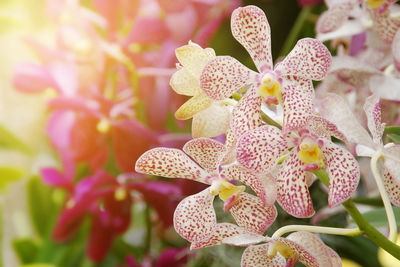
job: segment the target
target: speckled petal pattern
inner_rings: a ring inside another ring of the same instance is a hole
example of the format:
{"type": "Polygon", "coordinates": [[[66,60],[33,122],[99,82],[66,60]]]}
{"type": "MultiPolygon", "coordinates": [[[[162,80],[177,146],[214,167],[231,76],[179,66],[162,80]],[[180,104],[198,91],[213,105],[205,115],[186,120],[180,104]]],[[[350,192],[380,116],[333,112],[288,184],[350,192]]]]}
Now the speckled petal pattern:
{"type": "Polygon", "coordinates": [[[216,215],[213,206],[213,201],[214,197],[209,193],[209,187],[199,193],[187,197],[180,202],[177,207],[174,214],[174,228],[179,235],[191,242],[200,242],[210,237],[214,233],[217,224],[216,219],[216,215]]]}
{"type": "Polygon", "coordinates": [[[225,154],[226,150],[223,144],[215,140],[207,138],[199,138],[188,141],[184,146],[182,150],[186,153],[191,157],[204,169],[210,173],[218,173],[218,169],[221,158],[225,154]]]}
{"type": "Polygon", "coordinates": [[[231,28],[234,38],[248,51],[259,71],[262,72],[272,69],[271,44],[270,27],[267,19],[263,11],[259,8],[255,6],[238,7],[232,14],[231,21],[231,28]]]}
{"type": "Polygon", "coordinates": [[[299,218],[304,218],[311,217],[315,212],[312,203],[307,184],[305,171],[302,170],[303,165],[294,149],[285,160],[281,169],[277,176],[277,201],[284,210],[293,216],[299,218]]]}
{"type": "Polygon", "coordinates": [[[384,160],[384,164],[387,169],[391,174],[396,181],[396,183],[400,184],[400,167],[399,169],[400,163],[400,145],[395,145],[390,147],[386,147],[383,151],[384,160]]]}
{"type": "Polygon", "coordinates": [[[393,205],[400,207],[400,185],[399,185],[391,174],[385,166],[383,169],[383,175],[382,179],[384,184],[385,190],[387,193],[390,200],[393,205]]]}
{"type": "Polygon", "coordinates": [[[245,229],[233,224],[229,223],[220,223],[216,225],[215,230],[212,235],[208,239],[198,242],[193,242],[190,247],[190,249],[198,249],[217,245],[222,244],[222,240],[229,237],[238,235],[243,234],[247,232],[245,229]]]}
{"type": "Polygon", "coordinates": [[[331,7],[319,17],[318,21],[316,25],[316,32],[319,33],[326,33],[331,32],[337,29],[341,26],[342,26],[345,21],[348,18],[349,14],[354,6],[354,1],[341,1],[340,3],[336,4],[331,7]]]}
{"type": "Polygon", "coordinates": [[[273,205],[275,201],[276,197],[276,186],[275,181],[272,177],[265,175],[261,176],[256,174],[257,173],[252,172],[237,164],[233,164],[228,167],[223,169],[220,174],[222,176],[229,180],[237,180],[243,183],[251,188],[263,202],[267,205],[273,205]]]}
{"type": "Polygon", "coordinates": [[[241,99],[232,112],[232,116],[230,124],[233,131],[237,139],[241,137],[240,136],[249,130],[254,129],[260,127],[263,123],[261,117],[261,105],[262,99],[258,96],[256,91],[254,88],[250,88],[246,95],[241,99]]]}
{"type": "Polygon", "coordinates": [[[135,168],[136,172],[145,174],[161,176],[169,178],[184,178],[194,180],[199,182],[206,183],[206,178],[209,174],[201,168],[194,162],[184,153],[180,150],[171,148],[161,148],[152,149],[146,152],[137,160],[135,168]]]}
{"type": "Polygon", "coordinates": [[[387,43],[391,43],[392,42],[394,38],[396,33],[400,26],[400,19],[399,17],[393,18],[390,16],[390,11],[391,10],[387,9],[381,12],[372,9],[368,9],[371,17],[374,23],[373,22],[372,30],[378,35],[380,39],[387,43]]]}
{"type": "Polygon", "coordinates": [[[229,56],[219,56],[208,62],[200,77],[200,87],[206,95],[215,100],[222,100],[230,96],[244,86],[255,82],[255,77],[256,73],[246,67],[241,63],[235,59],[229,56]]]}
{"type": "Polygon", "coordinates": [[[323,154],[323,159],[330,179],[329,184],[329,192],[328,201],[329,207],[334,207],[346,200],[350,198],[352,193],[356,190],[360,177],[360,171],[358,163],[350,152],[343,148],[329,141],[325,141],[321,150],[323,154]]]}
{"type": "Polygon", "coordinates": [[[286,141],[280,130],[274,126],[266,125],[247,132],[241,136],[238,142],[236,152],[236,158],[241,165],[257,173],[265,173],[275,166],[276,166],[281,157],[287,152],[288,148],[286,141]]]}
{"type": "Polygon", "coordinates": [[[238,225],[243,227],[247,230],[251,232],[259,234],[263,234],[268,227],[273,223],[277,215],[276,207],[272,206],[265,206],[262,200],[259,198],[250,194],[243,192],[240,196],[237,203],[233,205],[230,211],[233,217],[238,225]]]}
{"type": "Polygon", "coordinates": [[[374,143],[376,144],[383,145],[382,138],[384,132],[385,124],[381,124],[381,107],[379,103],[379,97],[376,95],[372,95],[368,97],[367,97],[366,101],[364,105],[364,110],[367,116],[368,122],[368,127],[373,138],[374,143]]]}
{"type": "Polygon", "coordinates": [[[325,76],[331,64],[332,58],[330,53],[328,49],[319,40],[310,38],[305,38],[298,41],[296,45],[286,58],[280,63],[276,66],[275,70],[283,75],[291,75],[303,78],[304,79],[318,80],[322,80],[325,76]]]}
{"type": "Polygon", "coordinates": [[[298,129],[303,127],[306,123],[309,116],[314,115],[314,91],[311,80],[296,79],[295,77],[291,77],[291,81],[286,83],[282,94],[283,98],[283,107],[284,111],[283,126],[283,132],[284,134],[298,129]]]}
{"type": "Polygon", "coordinates": [[[347,142],[347,140],[343,133],[338,130],[335,124],[334,124],[330,122],[326,119],[322,117],[316,116],[309,116],[306,125],[306,129],[307,129],[318,137],[323,138],[330,140],[330,137],[333,136],[345,142],[347,142]]]}
{"type": "Polygon", "coordinates": [[[282,267],[286,266],[286,260],[279,254],[278,254],[274,257],[271,259],[267,256],[269,244],[264,244],[260,245],[254,246],[249,246],[243,253],[241,261],[241,267],[266,267],[264,266],[273,267],[282,267]]]}

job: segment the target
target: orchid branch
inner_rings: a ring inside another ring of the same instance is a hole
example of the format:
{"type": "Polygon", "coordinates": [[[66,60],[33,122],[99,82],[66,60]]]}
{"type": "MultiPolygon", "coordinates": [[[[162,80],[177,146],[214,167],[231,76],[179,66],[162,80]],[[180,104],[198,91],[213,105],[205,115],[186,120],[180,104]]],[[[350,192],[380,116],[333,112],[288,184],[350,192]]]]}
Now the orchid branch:
{"type": "MultiPolygon", "coordinates": [[[[361,231],[371,239],[376,244],[396,258],[400,260],[400,246],[396,245],[395,243],[391,241],[387,238],[368,222],[353,203],[352,198],[342,203],[346,210],[356,223],[361,231]]],[[[325,170],[320,169],[312,172],[319,178],[319,180],[327,186],[329,186],[329,177],[325,170]]]]}
{"type": "Polygon", "coordinates": [[[377,151],[373,156],[370,163],[370,166],[379,191],[384,205],[388,220],[389,228],[389,234],[388,238],[394,243],[397,237],[397,228],[396,221],[391,203],[388,197],[384,187],[378,166],[379,161],[382,156],[382,155],[381,151],[377,151]]]}
{"type": "Polygon", "coordinates": [[[331,234],[335,235],[356,236],[360,235],[364,232],[357,228],[347,228],[349,229],[344,228],[324,227],[319,226],[303,225],[288,225],[278,229],[272,236],[272,238],[276,238],[281,236],[286,233],[293,232],[302,231],[318,233],[331,234]]]}

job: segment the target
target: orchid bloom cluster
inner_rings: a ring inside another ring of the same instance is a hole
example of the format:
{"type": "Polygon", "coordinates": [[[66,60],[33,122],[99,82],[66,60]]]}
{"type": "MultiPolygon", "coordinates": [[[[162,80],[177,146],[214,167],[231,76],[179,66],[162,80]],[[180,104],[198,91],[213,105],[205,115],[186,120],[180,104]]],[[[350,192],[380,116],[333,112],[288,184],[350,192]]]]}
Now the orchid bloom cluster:
{"type": "Polygon", "coordinates": [[[371,167],[388,215],[391,242],[396,239],[397,231],[391,203],[399,207],[400,185],[399,181],[400,145],[384,144],[382,140],[385,124],[381,123],[382,117],[378,92],[385,94],[381,87],[391,92],[391,101],[397,94],[392,87],[397,80],[398,27],[397,17],[390,14],[394,1],[363,1],[327,0],[328,9],[319,19],[316,29],[321,40],[334,39],[339,46],[338,56],[332,57],[327,47],[319,39],[307,38],[299,40],[290,53],[277,63],[272,63],[270,27],[264,12],[256,6],[239,7],[233,11],[231,18],[232,35],[249,53],[257,70],[250,69],[231,56],[218,56],[212,48],[203,48],[192,41],[176,50],[177,70],[171,78],[170,85],[176,93],[192,97],[174,113],[177,118],[183,120],[192,118],[192,134],[195,139],[186,143],[182,150],[162,147],[149,150],[137,160],[135,170],[140,173],[171,178],[185,178],[209,185],[206,189],[181,201],[174,213],[174,227],[179,234],[190,242],[193,249],[223,244],[247,247],[242,256],[242,266],[294,266],[298,260],[307,266],[341,266],[341,260],[337,253],[325,245],[320,238],[310,232],[344,235],[370,233],[361,227],[356,229],[331,228],[312,226],[284,226],[270,237],[262,235],[276,218],[275,201],[289,214],[298,218],[309,218],[315,214],[309,188],[317,177],[326,183],[329,209],[341,205],[349,206],[360,180],[360,168],[355,156],[372,156],[371,167]],[[356,101],[363,101],[369,134],[344,98],[326,91],[348,95],[351,89],[357,92],[356,101]],[[223,212],[231,211],[234,221],[218,222],[213,203],[216,195],[223,201],[223,212]],[[353,32],[351,36],[342,36],[351,27],[346,25],[356,23],[363,32],[353,32]],[[376,65],[377,55],[394,61],[385,65],[376,65]],[[322,81],[315,91],[312,81],[322,81]],[[378,84],[375,79],[385,79],[384,84],[378,84]],[[288,232],[295,232],[285,237],[281,236],[288,232]],[[369,20],[368,25],[364,21],[367,15],[369,20]],[[381,170],[378,163],[382,159],[381,170]]]}

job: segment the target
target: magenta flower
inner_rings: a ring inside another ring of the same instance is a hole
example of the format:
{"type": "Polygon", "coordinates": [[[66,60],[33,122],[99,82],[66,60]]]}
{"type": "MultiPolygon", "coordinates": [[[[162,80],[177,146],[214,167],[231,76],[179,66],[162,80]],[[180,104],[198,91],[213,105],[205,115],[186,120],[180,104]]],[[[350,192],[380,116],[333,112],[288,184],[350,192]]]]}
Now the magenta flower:
{"type": "Polygon", "coordinates": [[[237,153],[237,160],[241,165],[258,173],[268,173],[283,159],[282,164],[278,166],[276,178],[277,188],[277,201],[285,211],[296,217],[309,217],[313,215],[314,211],[308,189],[312,181],[312,170],[325,169],[329,175],[330,179],[328,203],[330,208],[336,206],[348,199],[355,190],[358,184],[360,176],[359,167],[351,153],[330,141],[330,137],[334,136],[343,140],[344,136],[338,131],[335,125],[320,117],[309,115],[303,128],[286,136],[275,127],[267,125],[247,132],[238,140],[237,153]]]}
{"type": "Polygon", "coordinates": [[[247,130],[261,126],[260,110],[263,99],[267,104],[282,104],[284,111],[283,127],[285,133],[301,127],[305,124],[305,115],[312,113],[312,101],[314,92],[311,80],[320,80],[324,78],[331,62],[331,56],[327,48],[319,40],[308,38],[300,40],[288,56],[273,69],[270,46],[270,29],[267,18],[262,10],[254,5],[236,9],[233,13],[231,21],[232,34],[248,51],[258,69],[258,73],[249,69],[233,58],[228,56],[219,56],[209,61],[204,69],[200,78],[201,89],[211,98],[215,100],[222,100],[232,95],[244,86],[249,90],[233,111],[231,123],[234,127],[235,134],[238,138],[247,130]]]}
{"type": "Polygon", "coordinates": [[[220,162],[224,158],[226,150],[223,144],[211,139],[200,138],[187,142],[183,149],[188,155],[177,149],[155,148],[145,153],[138,160],[134,169],[138,172],[170,178],[183,178],[193,180],[210,185],[210,187],[181,201],[174,214],[174,227],[179,234],[190,242],[198,242],[208,238],[216,229],[216,216],[213,206],[214,197],[218,195],[224,202],[224,211],[230,211],[237,224],[252,232],[263,233],[270,224],[275,220],[276,210],[273,205],[274,195],[267,195],[265,188],[269,188],[264,184],[271,184],[271,177],[265,176],[261,177],[254,174],[237,165],[231,165],[227,167],[220,166],[220,162]],[[258,197],[244,192],[245,185],[236,185],[234,180],[242,182],[251,187],[258,197]]]}

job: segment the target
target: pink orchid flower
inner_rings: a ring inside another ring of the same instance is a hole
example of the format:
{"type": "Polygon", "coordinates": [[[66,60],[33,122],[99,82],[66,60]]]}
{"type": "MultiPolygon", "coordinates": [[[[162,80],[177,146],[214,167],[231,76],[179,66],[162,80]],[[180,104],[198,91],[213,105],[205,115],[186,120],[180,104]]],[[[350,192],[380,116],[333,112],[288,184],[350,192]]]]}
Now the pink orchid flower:
{"type": "Polygon", "coordinates": [[[288,56],[273,69],[270,46],[270,27],[263,11],[255,6],[248,6],[234,10],[231,20],[232,35],[246,48],[252,58],[259,72],[252,71],[230,56],[219,56],[209,61],[205,67],[200,78],[201,89],[211,98],[215,100],[225,99],[245,86],[248,88],[248,92],[240,101],[233,111],[231,125],[235,125],[234,131],[238,138],[247,130],[261,126],[260,108],[263,100],[268,104],[282,104],[284,111],[283,128],[286,133],[301,127],[305,124],[304,115],[311,113],[312,101],[314,92],[311,80],[322,80],[326,74],[331,62],[331,56],[327,48],[319,40],[308,38],[300,40],[288,56]]]}
{"type": "Polygon", "coordinates": [[[339,255],[333,250],[324,244],[322,240],[314,234],[307,232],[297,232],[290,234],[286,237],[269,237],[249,232],[242,228],[232,224],[226,223],[217,224],[217,229],[208,239],[201,242],[192,243],[191,248],[194,249],[218,245],[223,244],[227,244],[237,246],[248,246],[243,253],[241,263],[241,267],[260,267],[264,266],[283,267],[292,267],[299,261],[306,266],[313,267],[334,267],[341,266],[341,261],[339,255]],[[264,244],[256,245],[256,244],[264,241],[264,244]]]}
{"type": "Polygon", "coordinates": [[[237,160],[241,165],[258,173],[268,173],[285,157],[276,174],[277,192],[277,201],[285,211],[296,217],[309,217],[313,215],[314,211],[308,189],[312,181],[312,175],[311,171],[319,169],[326,169],[330,179],[328,203],[330,208],[336,206],[348,199],[355,190],[358,184],[360,176],[359,167],[351,153],[330,141],[330,137],[334,136],[343,140],[344,136],[338,131],[335,125],[320,117],[309,115],[303,128],[286,136],[276,127],[267,125],[247,132],[238,140],[237,151],[237,160]]]}
{"type": "Polygon", "coordinates": [[[364,105],[364,109],[368,120],[368,127],[370,134],[366,131],[356,119],[348,106],[340,96],[332,94],[322,100],[320,112],[323,116],[335,123],[340,131],[344,134],[348,141],[357,144],[356,151],[359,156],[366,156],[371,157],[377,151],[382,151],[383,160],[383,180],[386,191],[392,203],[397,206],[400,206],[400,169],[398,168],[400,161],[400,146],[392,143],[383,145],[382,138],[385,126],[381,121],[381,110],[379,102],[379,97],[375,95],[368,97],[364,105]]]}
{"type": "Polygon", "coordinates": [[[174,214],[174,228],[184,238],[191,242],[201,241],[209,237],[216,229],[216,216],[213,206],[214,197],[218,195],[224,202],[224,211],[230,211],[235,220],[239,225],[252,232],[263,233],[270,224],[274,221],[277,214],[273,203],[275,199],[274,194],[267,194],[266,188],[270,188],[265,184],[273,184],[268,176],[261,177],[254,174],[237,165],[231,165],[225,168],[219,165],[226,152],[224,145],[212,139],[201,138],[192,140],[185,144],[183,150],[186,154],[177,149],[157,148],[150,150],[142,155],[136,163],[135,170],[140,173],[155,175],[171,178],[184,178],[210,185],[208,188],[181,201],[174,214]],[[245,186],[235,184],[234,180],[242,182],[251,187],[258,197],[244,192],[245,186]]]}

